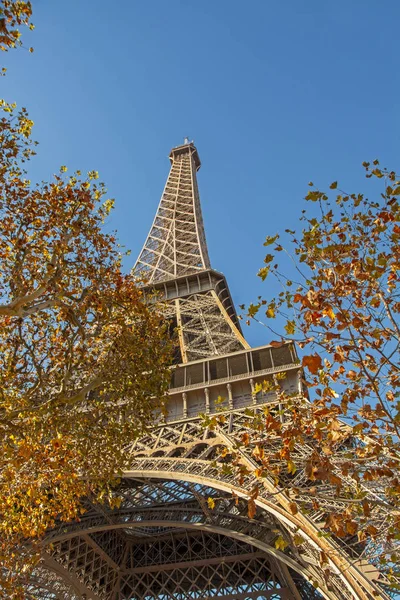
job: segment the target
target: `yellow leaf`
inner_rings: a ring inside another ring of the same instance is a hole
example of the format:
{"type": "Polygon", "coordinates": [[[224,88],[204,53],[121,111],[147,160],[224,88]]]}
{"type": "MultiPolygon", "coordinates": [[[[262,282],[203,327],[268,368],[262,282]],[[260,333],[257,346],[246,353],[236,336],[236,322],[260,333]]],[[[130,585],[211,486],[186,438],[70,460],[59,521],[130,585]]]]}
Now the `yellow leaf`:
{"type": "Polygon", "coordinates": [[[215,507],[215,502],[213,498],[209,497],[207,500],[208,507],[211,509],[214,509],[215,507]]]}
{"type": "Polygon", "coordinates": [[[336,318],[336,316],[331,306],[329,306],[323,310],[323,314],[329,317],[330,319],[335,320],[336,318]]]}
{"type": "Polygon", "coordinates": [[[115,202],[113,199],[107,199],[103,204],[103,206],[107,215],[110,213],[114,206],[115,202]]]}
{"type": "Polygon", "coordinates": [[[258,275],[262,280],[263,281],[265,280],[268,275],[269,271],[269,267],[264,267],[259,270],[258,275]]]}
{"type": "Polygon", "coordinates": [[[286,331],[288,335],[293,335],[295,332],[295,322],[290,320],[288,320],[284,328],[285,328],[286,331]]]}
{"type": "Polygon", "coordinates": [[[283,538],[284,537],[280,536],[275,540],[275,548],[278,550],[284,551],[288,544],[283,538]]]}

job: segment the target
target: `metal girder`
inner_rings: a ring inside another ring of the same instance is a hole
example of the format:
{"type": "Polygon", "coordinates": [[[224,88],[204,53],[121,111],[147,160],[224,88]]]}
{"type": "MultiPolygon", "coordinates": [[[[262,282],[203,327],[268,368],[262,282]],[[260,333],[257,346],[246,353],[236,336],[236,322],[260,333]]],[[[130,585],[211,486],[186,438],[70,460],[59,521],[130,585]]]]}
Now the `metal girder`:
{"type": "Polygon", "coordinates": [[[57,598],[57,600],[74,600],[80,598],[84,598],[88,600],[101,600],[92,590],[87,588],[77,576],[72,572],[66,572],[59,563],[51,556],[44,552],[42,564],[35,572],[35,576],[38,580],[43,579],[47,588],[48,596],[43,593],[34,592],[42,598],[57,598]]]}

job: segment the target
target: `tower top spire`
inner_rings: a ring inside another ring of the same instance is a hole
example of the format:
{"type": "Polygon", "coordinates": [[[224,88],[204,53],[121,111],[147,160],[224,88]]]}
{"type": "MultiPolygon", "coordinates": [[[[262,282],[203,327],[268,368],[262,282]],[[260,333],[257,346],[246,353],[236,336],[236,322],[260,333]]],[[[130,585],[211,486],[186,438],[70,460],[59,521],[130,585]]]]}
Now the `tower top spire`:
{"type": "Polygon", "coordinates": [[[197,184],[196,173],[201,165],[197,150],[193,142],[172,148],[170,154],[171,168],[152,227],[141,253],[134,268],[136,274],[147,278],[149,284],[197,273],[205,269],[210,269],[210,263],[206,243],[197,184]]]}
{"type": "Polygon", "coordinates": [[[196,146],[194,144],[193,140],[191,141],[186,137],[184,140],[184,144],[173,148],[172,149],[169,156],[172,165],[176,160],[182,160],[182,155],[186,155],[193,160],[195,167],[196,172],[200,169],[201,163],[196,146]]]}

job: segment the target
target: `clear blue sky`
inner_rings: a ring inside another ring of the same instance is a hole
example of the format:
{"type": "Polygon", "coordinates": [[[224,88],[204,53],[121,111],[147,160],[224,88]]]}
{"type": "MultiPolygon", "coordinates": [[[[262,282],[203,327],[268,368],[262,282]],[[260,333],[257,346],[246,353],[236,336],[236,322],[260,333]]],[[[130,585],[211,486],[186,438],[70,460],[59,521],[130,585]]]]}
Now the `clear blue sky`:
{"type": "MultiPolygon", "coordinates": [[[[118,230],[120,241],[132,249],[131,266],[142,245],[152,221],[169,168],[168,152],[186,136],[194,139],[203,164],[198,177],[212,265],[227,276],[236,304],[253,301],[259,293],[269,293],[255,275],[263,260],[264,236],[295,225],[310,178],[322,187],[337,179],[350,191],[361,191],[365,185],[360,162],[378,157],[390,168],[399,167],[400,97],[398,32],[400,19],[400,0],[337,0],[333,2],[286,0],[198,0],[83,0],[32,0],[36,31],[25,36],[26,45],[35,47],[34,55],[19,49],[2,58],[8,68],[8,76],[0,80],[1,96],[27,107],[35,123],[35,138],[41,142],[32,166],[32,178],[49,179],[62,163],[73,169],[97,169],[117,203],[110,225],[118,230]]],[[[264,344],[272,337],[260,327],[244,330],[252,345],[264,344]]]]}

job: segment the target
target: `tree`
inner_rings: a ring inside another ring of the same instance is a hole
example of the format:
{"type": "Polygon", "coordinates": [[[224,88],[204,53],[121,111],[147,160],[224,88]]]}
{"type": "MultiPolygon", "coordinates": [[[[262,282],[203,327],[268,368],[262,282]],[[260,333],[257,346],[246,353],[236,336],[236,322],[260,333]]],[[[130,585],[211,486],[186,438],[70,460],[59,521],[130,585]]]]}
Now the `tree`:
{"type": "Polygon", "coordinates": [[[89,497],[97,501],[119,502],[111,493],[110,486],[125,464],[124,444],[142,433],[162,405],[169,381],[170,342],[156,303],[147,301],[131,276],[122,274],[120,251],[113,234],[104,233],[103,224],[113,206],[113,200],[104,200],[105,190],[95,171],[82,178],[79,172],[68,178],[64,166],[52,182],[32,186],[21,165],[35,152],[30,137],[32,123],[25,109],[17,113],[16,107],[1,101],[1,109],[4,115],[0,122],[0,497],[0,563],[8,568],[1,581],[7,597],[18,597],[17,584],[31,563],[18,552],[22,542],[33,545],[55,521],[79,518],[82,497],[89,497]]]}
{"type": "MultiPolygon", "coordinates": [[[[243,445],[255,445],[253,454],[260,466],[258,475],[272,474],[292,499],[292,511],[323,509],[324,494],[329,493],[345,507],[326,515],[325,530],[342,539],[351,538],[361,547],[364,556],[379,563],[393,579],[393,586],[400,589],[394,578],[394,568],[399,558],[398,542],[400,538],[400,379],[399,364],[400,330],[399,324],[400,302],[399,270],[400,266],[400,181],[395,172],[380,168],[377,160],[372,165],[363,162],[367,178],[384,182],[383,190],[374,201],[361,194],[350,194],[338,190],[337,181],[329,186],[336,196],[334,200],[311,184],[305,201],[313,205],[301,215],[302,230],[298,233],[287,229],[288,244],[284,244],[280,235],[268,236],[264,245],[272,248],[265,258],[265,266],[259,272],[260,279],[275,277],[283,289],[276,297],[268,300],[261,299],[247,309],[247,321],[266,319],[262,323],[274,331],[269,324],[278,319],[286,331],[285,340],[293,340],[303,351],[302,361],[309,398],[290,397],[274,384],[284,410],[284,419],[268,410],[264,419],[258,420],[253,439],[240,440],[243,445]],[[292,475],[303,470],[308,483],[300,489],[291,483],[292,475]],[[277,452],[269,453],[263,450],[263,440],[274,438],[277,452]],[[298,449],[311,444],[314,450],[303,459],[298,449]]],[[[257,391],[270,390],[271,383],[266,381],[257,391]]]]}

